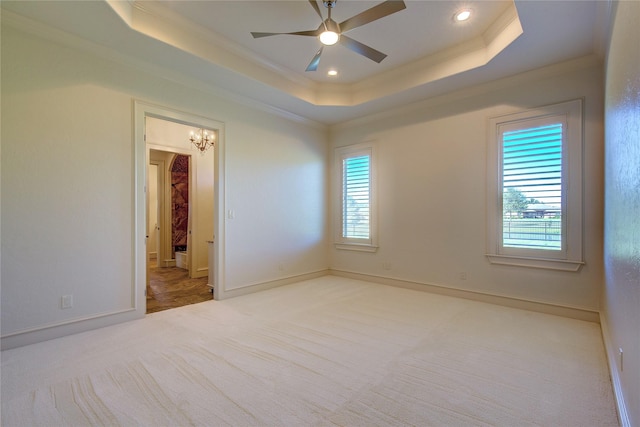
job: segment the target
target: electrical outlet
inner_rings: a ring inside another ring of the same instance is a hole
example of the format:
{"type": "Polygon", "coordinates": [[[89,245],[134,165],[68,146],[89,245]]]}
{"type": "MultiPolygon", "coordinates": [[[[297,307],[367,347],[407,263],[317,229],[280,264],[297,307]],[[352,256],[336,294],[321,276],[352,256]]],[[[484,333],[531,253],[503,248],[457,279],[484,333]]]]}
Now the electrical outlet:
{"type": "Polygon", "coordinates": [[[392,265],[391,262],[383,262],[382,265],[383,269],[386,270],[390,270],[392,269],[392,265]]]}
{"type": "Polygon", "coordinates": [[[462,280],[466,280],[467,278],[467,273],[465,272],[460,272],[459,275],[459,279],[462,280]]]}
{"type": "Polygon", "coordinates": [[[73,295],[65,295],[61,297],[61,308],[64,309],[72,308],[73,304],[73,295]]]}

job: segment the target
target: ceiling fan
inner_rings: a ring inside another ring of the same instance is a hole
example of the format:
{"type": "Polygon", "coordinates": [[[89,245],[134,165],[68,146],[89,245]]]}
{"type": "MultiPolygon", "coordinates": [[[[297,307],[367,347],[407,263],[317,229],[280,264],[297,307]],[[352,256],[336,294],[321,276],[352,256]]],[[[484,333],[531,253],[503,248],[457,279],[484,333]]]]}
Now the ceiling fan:
{"type": "Polygon", "coordinates": [[[342,22],[338,23],[331,18],[331,12],[338,0],[324,0],[323,4],[328,10],[328,19],[323,19],[321,11],[316,0],[307,0],[322,20],[319,27],[314,30],[280,33],[258,32],[251,32],[252,36],[256,38],[278,35],[293,35],[318,37],[322,45],[304,71],[316,71],[319,64],[321,55],[325,46],[330,46],[338,43],[347,48],[376,62],[379,63],[388,55],[344,35],[344,33],[351,30],[407,8],[403,0],[387,0],[342,22]]]}

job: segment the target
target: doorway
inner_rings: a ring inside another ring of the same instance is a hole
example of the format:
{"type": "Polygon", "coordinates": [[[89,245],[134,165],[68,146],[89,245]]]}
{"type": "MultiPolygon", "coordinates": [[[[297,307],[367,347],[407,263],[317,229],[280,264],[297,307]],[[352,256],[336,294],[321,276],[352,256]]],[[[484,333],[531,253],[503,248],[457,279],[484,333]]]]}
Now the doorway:
{"type": "MultiPolygon", "coordinates": [[[[219,212],[224,210],[224,163],[220,156],[224,142],[224,127],[223,123],[151,105],[136,101],[136,195],[144,194],[144,200],[137,196],[136,235],[136,310],[140,313],[158,311],[153,307],[147,308],[148,285],[151,280],[160,280],[167,283],[179,282],[184,289],[199,287],[200,298],[212,299],[211,285],[218,282],[221,272],[217,267],[224,256],[221,243],[224,236],[223,219],[219,212]],[[184,156],[188,159],[190,182],[186,185],[190,199],[187,211],[189,224],[186,232],[187,242],[186,249],[187,266],[182,265],[176,270],[175,246],[162,244],[162,235],[170,231],[171,218],[167,220],[163,204],[168,204],[167,189],[172,188],[168,180],[167,170],[171,162],[150,162],[152,150],[165,153],[169,156],[184,156]],[[189,140],[189,133],[195,129],[205,129],[216,136],[216,144],[201,154],[189,140]],[[155,182],[159,197],[154,201],[150,195],[155,182]],[[158,182],[166,184],[163,191],[158,182]],[[146,234],[139,238],[142,228],[146,234]]],[[[191,297],[171,296],[173,306],[198,302],[191,297]]],[[[217,298],[215,291],[213,297],[217,298]]]]}
{"type": "MultiPolygon", "coordinates": [[[[192,156],[178,152],[149,149],[147,223],[149,237],[147,243],[148,257],[146,299],[147,307],[145,312],[150,313],[206,301],[213,298],[207,274],[203,277],[194,266],[196,260],[192,255],[192,246],[199,236],[192,234],[194,211],[193,206],[200,207],[204,214],[210,213],[210,209],[203,209],[204,205],[212,202],[213,198],[206,190],[196,188],[192,175],[192,156]],[[200,200],[191,200],[194,195],[200,200]]],[[[169,126],[171,125],[150,120],[149,126],[169,126]]],[[[172,135],[164,129],[162,135],[172,135]]],[[[199,268],[209,268],[207,263],[199,268]]],[[[204,232],[211,228],[204,226],[204,232]]],[[[212,223],[214,217],[209,216],[212,223]]],[[[151,129],[149,135],[154,133],[151,129]]]]}
{"type": "MultiPolygon", "coordinates": [[[[189,271],[189,277],[197,276],[192,270],[191,255],[192,249],[193,207],[197,209],[199,205],[212,204],[212,194],[204,194],[202,190],[194,191],[195,187],[191,173],[191,156],[178,152],[150,148],[148,152],[147,219],[148,234],[147,249],[149,263],[158,267],[168,267],[177,266],[189,271]],[[202,200],[189,200],[194,196],[200,196],[202,200]]],[[[205,224],[204,233],[211,232],[211,224],[205,224]]],[[[209,216],[209,222],[213,222],[210,209],[203,213],[209,216]]],[[[208,268],[206,261],[200,268],[208,268]]]]}

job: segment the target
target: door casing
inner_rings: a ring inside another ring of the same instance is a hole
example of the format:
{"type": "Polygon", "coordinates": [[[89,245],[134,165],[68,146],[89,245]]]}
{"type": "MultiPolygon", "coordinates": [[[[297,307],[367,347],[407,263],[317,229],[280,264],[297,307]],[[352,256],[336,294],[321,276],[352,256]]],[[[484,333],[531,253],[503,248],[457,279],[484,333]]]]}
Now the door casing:
{"type": "MultiPolygon", "coordinates": [[[[134,289],[132,289],[132,298],[138,314],[143,315],[146,311],[146,289],[148,273],[147,252],[146,248],[148,188],[147,165],[149,160],[151,147],[145,142],[145,119],[149,117],[175,122],[190,126],[211,129],[217,131],[217,140],[213,150],[214,189],[213,226],[214,233],[213,240],[213,265],[209,265],[209,281],[214,287],[214,299],[223,299],[225,283],[224,267],[225,243],[225,156],[225,126],[223,122],[192,114],[140,101],[134,99],[134,131],[135,135],[134,154],[134,258],[134,289]]],[[[197,155],[195,150],[190,155],[197,155]]]]}

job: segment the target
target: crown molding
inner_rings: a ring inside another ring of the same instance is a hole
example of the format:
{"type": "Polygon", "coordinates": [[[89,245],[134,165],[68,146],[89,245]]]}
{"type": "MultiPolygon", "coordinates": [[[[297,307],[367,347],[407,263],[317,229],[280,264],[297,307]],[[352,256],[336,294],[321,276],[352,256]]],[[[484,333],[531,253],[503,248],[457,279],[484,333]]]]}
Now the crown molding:
{"type": "Polygon", "coordinates": [[[383,97],[417,88],[454,75],[485,65],[520,36],[523,32],[515,5],[512,1],[509,6],[491,26],[480,36],[389,71],[364,80],[354,85],[352,91],[353,105],[364,103],[383,97]]]}
{"type": "Polygon", "coordinates": [[[51,41],[62,46],[77,50],[86,54],[140,70],[157,78],[169,81],[222,99],[227,100],[251,109],[258,110],[295,122],[321,130],[325,130],[329,127],[324,124],[249,97],[241,95],[218,86],[212,85],[174,70],[124,54],[112,48],[101,45],[7,10],[3,8],[1,13],[2,25],[36,37],[51,41]]]}
{"type": "Polygon", "coordinates": [[[168,45],[195,56],[207,62],[235,72],[272,87],[309,103],[315,103],[318,84],[291,71],[278,66],[235,43],[182,17],[168,8],[161,5],[161,2],[148,2],[130,1],[123,4],[116,0],[105,0],[118,16],[134,31],[160,41],[168,45]]]}
{"type": "Polygon", "coordinates": [[[453,75],[485,65],[493,58],[521,35],[523,31],[514,2],[494,21],[484,33],[477,37],[392,70],[375,75],[353,84],[318,83],[277,65],[265,58],[215,33],[184,18],[158,2],[148,2],[105,0],[127,25],[133,30],[163,42],[206,61],[267,85],[286,94],[316,106],[356,106],[400,92],[407,91],[453,75]]]}
{"type": "Polygon", "coordinates": [[[358,127],[381,121],[404,116],[452,103],[480,96],[492,92],[504,89],[521,86],[538,80],[594,67],[602,67],[603,61],[599,55],[591,54],[585,56],[517,74],[459,90],[432,97],[400,107],[369,115],[336,124],[330,126],[330,132],[358,127]]]}

